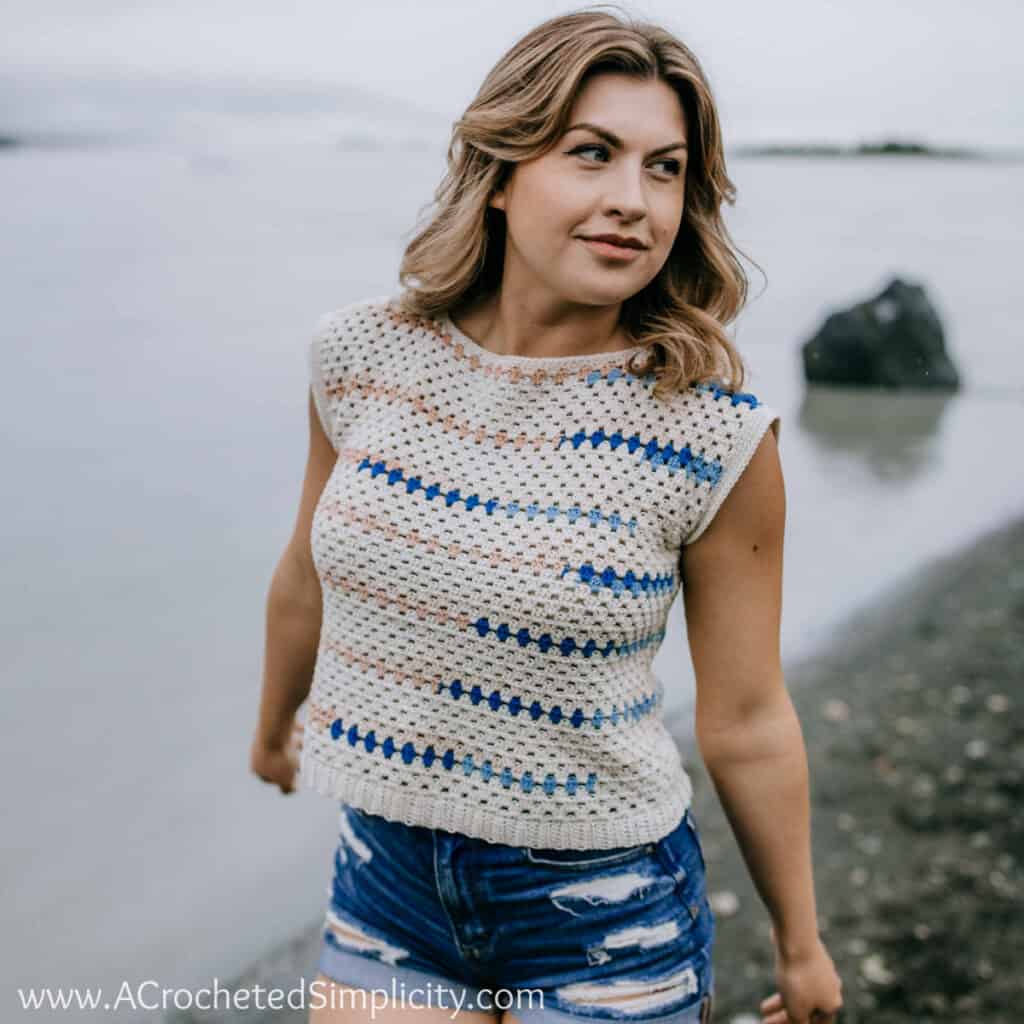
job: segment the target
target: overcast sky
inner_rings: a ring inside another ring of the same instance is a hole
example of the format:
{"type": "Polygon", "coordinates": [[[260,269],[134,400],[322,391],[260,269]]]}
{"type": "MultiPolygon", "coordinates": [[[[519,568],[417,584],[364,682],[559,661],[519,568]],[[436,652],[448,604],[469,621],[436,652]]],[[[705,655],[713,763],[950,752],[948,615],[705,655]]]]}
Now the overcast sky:
{"type": "MultiPolygon", "coordinates": [[[[645,4],[622,3],[627,12],[661,22],[688,43],[702,61],[718,100],[728,143],[774,140],[854,141],[895,136],[931,142],[1015,146],[1024,144],[1022,35],[1024,6],[1019,0],[979,0],[973,7],[956,0],[710,0],[701,3],[649,0],[645,4]]],[[[189,79],[199,76],[353,85],[432,108],[448,120],[457,117],[494,61],[525,31],[548,16],[583,6],[534,0],[371,0],[172,0],[5,0],[0,11],[0,61],[8,72],[68,72],[102,75],[164,73],[189,79]]],[[[5,96],[2,114],[11,109],[11,95],[5,96]]]]}

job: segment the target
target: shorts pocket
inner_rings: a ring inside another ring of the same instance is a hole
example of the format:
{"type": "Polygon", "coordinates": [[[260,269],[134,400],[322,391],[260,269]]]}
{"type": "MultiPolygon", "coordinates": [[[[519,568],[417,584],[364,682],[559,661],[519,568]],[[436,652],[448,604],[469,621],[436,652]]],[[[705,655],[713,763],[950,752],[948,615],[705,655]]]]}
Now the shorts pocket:
{"type": "Polygon", "coordinates": [[[528,863],[571,871],[595,869],[622,864],[653,854],[658,844],[650,842],[607,850],[602,849],[588,850],[557,849],[523,847],[528,863]]]}
{"type": "Polygon", "coordinates": [[[702,908],[707,907],[706,873],[695,825],[687,812],[679,826],[671,833],[657,842],[658,855],[665,870],[675,881],[675,896],[693,919],[698,917],[702,908]]]}

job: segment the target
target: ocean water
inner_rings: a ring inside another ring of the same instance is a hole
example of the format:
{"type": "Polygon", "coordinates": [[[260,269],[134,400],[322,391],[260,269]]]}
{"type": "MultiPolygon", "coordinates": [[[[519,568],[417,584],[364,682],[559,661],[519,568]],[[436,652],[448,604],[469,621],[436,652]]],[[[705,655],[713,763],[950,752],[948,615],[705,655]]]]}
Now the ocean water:
{"type": "MultiPolygon", "coordinates": [[[[8,790],[3,866],[7,926],[0,940],[6,1013],[15,1013],[16,986],[102,986],[108,992],[150,979],[169,987],[225,983],[246,964],[323,913],[335,836],[335,806],[310,792],[285,798],[247,772],[259,693],[266,589],[296,512],[306,446],[306,345],[319,314],[353,299],[392,289],[401,252],[442,170],[443,150],[409,152],[275,143],[269,139],[231,149],[210,144],[9,152],[2,155],[5,390],[0,416],[4,450],[3,753],[8,790]]],[[[751,371],[746,388],[779,409],[788,506],[782,642],[785,661],[805,657],[829,642],[845,616],[921,565],[1019,512],[1024,504],[1019,442],[1024,408],[1024,365],[1016,299],[1024,184],[1016,166],[878,159],[856,161],[738,160],[729,163],[741,200],[728,216],[734,238],[768,277],[749,264],[752,298],[734,333],[751,371]],[[830,311],[876,293],[895,273],[924,284],[939,310],[965,388],[958,396],[875,396],[804,387],[798,349],[830,311]]],[[[656,664],[669,692],[668,713],[686,727],[694,689],[680,604],[656,664]]]]}

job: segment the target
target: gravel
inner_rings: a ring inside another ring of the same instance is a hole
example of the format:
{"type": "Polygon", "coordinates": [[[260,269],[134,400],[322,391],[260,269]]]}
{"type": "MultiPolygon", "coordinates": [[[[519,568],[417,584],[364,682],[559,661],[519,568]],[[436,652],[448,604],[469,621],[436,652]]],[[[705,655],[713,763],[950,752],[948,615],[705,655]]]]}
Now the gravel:
{"type": "MultiPolygon", "coordinates": [[[[815,883],[821,934],[843,980],[842,1024],[919,1024],[955,1020],[961,1024],[1019,1024],[1024,1012],[1024,874],[1024,715],[1024,523],[1022,518],[903,582],[850,621],[828,653],[786,669],[787,685],[801,721],[810,772],[815,883]]],[[[698,754],[682,746],[695,789],[693,807],[707,860],[709,897],[716,917],[716,1020],[720,1024],[758,1024],[760,1001],[776,990],[768,919],[698,754]]],[[[321,929],[318,920],[260,960],[229,987],[293,989],[313,979],[321,929]]],[[[214,1011],[171,1014],[168,1021],[301,1024],[307,1012],[283,1008],[265,1013],[214,1011]]]]}
{"type": "MultiPolygon", "coordinates": [[[[801,721],[811,780],[813,856],[820,931],[843,982],[842,1024],[927,1024],[944,1021],[1020,1024],[1024,1010],[1024,804],[1024,715],[1024,518],[994,532],[901,585],[852,620],[830,652],[787,670],[787,685],[801,721]]],[[[708,862],[708,886],[716,921],[716,1021],[732,1024],[758,1016],[759,1002],[776,990],[768,916],[756,893],[706,771],[692,752],[686,759],[696,789],[693,807],[708,862]]]]}

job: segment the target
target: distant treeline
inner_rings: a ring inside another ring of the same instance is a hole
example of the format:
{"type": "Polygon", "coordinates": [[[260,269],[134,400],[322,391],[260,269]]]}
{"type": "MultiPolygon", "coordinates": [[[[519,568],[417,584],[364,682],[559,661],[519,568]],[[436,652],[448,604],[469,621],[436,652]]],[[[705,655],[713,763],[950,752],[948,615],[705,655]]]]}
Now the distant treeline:
{"type": "MultiPolygon", "coordinates": [[[[848,145],[813,143],[787,143],[743,144],[727,147],[730,153],[744,157],[830,157],[897,156],[984,161],[1019,161],[1024,159],[1024,150],[933,146],[923,143],[899,141],[885,141],[848,145]]],[[[55,132],[16,135],[0,132],[0,149],[19,147],[63,147],[100,146],[113,143],[120,140],[87,133],[55,132]]]]}
{"type": "Polygon", "coordinates": [[[755,144],[730,147],[730,151],[740,156],[789,156],[814,157],[891,156],[889,155],[949,159],[982,160],[1020,160],[1024,155],[1024,150],[987,150],[978,148],[933,146],[915,142],[884,141],[873,143],[862,143],[850,145],[820,144],[755,144]]]}

